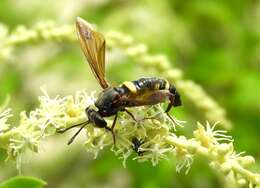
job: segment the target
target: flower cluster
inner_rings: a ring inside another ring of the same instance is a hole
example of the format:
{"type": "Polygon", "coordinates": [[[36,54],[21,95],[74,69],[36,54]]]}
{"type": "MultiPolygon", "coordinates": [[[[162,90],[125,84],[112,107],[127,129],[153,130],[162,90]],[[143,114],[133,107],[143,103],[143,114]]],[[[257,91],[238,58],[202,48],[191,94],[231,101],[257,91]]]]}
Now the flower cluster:
{"type": "Polygon", "coordinates": [[[74,41],[76,40],[76,36],[74,34],[74,27],[70,25],[56,26],[54,22],[50,21],[44,21],[42,22],[37,22],[32,28],[28,28],[23,25],[17,27],[13,32],[9,34],[6,26],[2,24],[0,24],[0,60],[6,60],[11,58],[12,51],[14,47],[20,44],[29,43],[34,43],[42,41],[74,41]]]}
{"type": "MultiPolygon", "coordinates": [[[[146,107],[137,107],[128,109],[135,118],[133,118],[125,112],[119,112],[117,123],[115,127],[116,144],[113,143],[112,134],[105,129],[99,128],[89,124],[84,131],[86,135],[85,148],[96,157],[102,149],[109,147],[119,158],[123,159],[123,165],[126,166],[126,162],[129,157],[140,162],[149,161],[154,165],[157,165],[161,159],[167,159],[170,154],[174,154],[178,162],[176,168],[178,172],[185,167],[187,173],[190,168],[195,155],[201,155],[208,158],[212,167],[219,170],[225,174],[233,177],[239,185],[260,185],[260,175],[251,172],[247,170],[254,162],[254,158],[250,156],[244,156],[235,153],[231,137],[225,135],[225,131],[219,130],[214,130],[216,125],[211,126],[208,122],[205,127],[199,123],[197,128],[194,132],[194,138],[188,139],[184,135],[178,136],[175,134],[177,127],[183,127],[183,122],[176,119],[173,121],[166,115],[162,104],[146,107]]],[[[39,97],[40,106],[29,113],[21,112],[19,125],[13,127],[7,123],[10,116],[11,118],[10,110],[3,111],[0,115],[0,126],[1,130],[0,139],[0,147],[6,150],[8,154],[8,159],[16,159],[19,169],[22,155],[28,150],[37,152],[41,141],[46,137],[51,136],[56,134],[58,130],[70,127],[76,124],[86,121],[85,108],[88,106],[93,106],[95,99],[95,93],[88,94],[86,91],[79,91],[73,96],[62,97],[58,96],[51,98],[43,87],[43,96],[39,97]]],[[[114,117],[105,119],[110,127],[114,117]]]]}
{"type": "Polygon", "coordinates": [[[176,158],[183,158],[183,161],[177,166],[177,170],[178,170],[178,166],[183,167],[185,166],[189,167],[192,162],[192,156],[199,155],[203,156],[209,159],[211,167],[222,172],[223,175],[232,179],[233,182],[235,182],[235,186],[242,187],[260,187],[260,174],[254,173],[248,170],[255,162],[254,157],[247,155],[242,157],[242,153],[237,154],[234,149],[233,141],[230,136],[225,135],[225,131],[219,130],[214,130],[215,125],[211,126],[208,122],[205,127],[202,124],[198,123],[198,128],[193,132],[194,138],[188,139],[183,136],[177,137],[172,136],[167,138],[168,142],[174,146],[175,146],[175,152],[176,158]]]}

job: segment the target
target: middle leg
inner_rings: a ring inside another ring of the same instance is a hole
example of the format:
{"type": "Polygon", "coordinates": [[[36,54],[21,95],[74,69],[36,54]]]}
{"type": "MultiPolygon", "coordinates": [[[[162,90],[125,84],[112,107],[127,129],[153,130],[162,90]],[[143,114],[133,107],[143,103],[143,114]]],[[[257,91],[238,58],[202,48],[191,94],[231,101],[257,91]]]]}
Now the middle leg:
{"type": "Polygon", "coordinates": [[[116,140],[114,131],[114,127],[115,127],[118,115],[119,114],[116,114],[112,124],[111,128],[107,126],[104,128],[108,130],[112,133],[113,139],[114,146],[116,144],[116,140]]]}
{"type": "Polygon", "coordinates": [[[122,111],[125,111],[133,120],[137,122],[136,118],[134,116],[129,110],[125,109],[122,111]]]}

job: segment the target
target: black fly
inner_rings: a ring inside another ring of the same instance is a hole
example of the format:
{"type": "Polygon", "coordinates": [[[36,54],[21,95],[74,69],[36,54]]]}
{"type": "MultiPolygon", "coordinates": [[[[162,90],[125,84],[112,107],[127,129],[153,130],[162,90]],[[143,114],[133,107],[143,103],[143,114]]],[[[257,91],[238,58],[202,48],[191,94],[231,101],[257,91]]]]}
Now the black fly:
{"type": "MultiPolygon", "coordinates": [[[[90,66],[94,75],[103,89],[95,103],[95,105],[98,110],[92,107],[86,107],[85,111],[88,118],[86,122],[64,129],[57,130],[62,133],[74,127],[81,126],[74,136],[69,140],[68,144],[71,144],[75,138],[86,125],[90,123],[98,127],[107,129],[112,132],[114,144],[116,140],[114,130],[119,111],[123,111],[129,114],[134,120],[135,118],[126,108],[141,106],[158,104],[163,102],[167,99],[169,99],[169,103],[165,112],[173,122],[174,121],[169,113],[172,107],[176,107],[181,105],[181,98],[175,87],[166,80],[154,77],[143,78],[133,81],[127,81],[118,86],[112,86],[105,80],[105,48],[106,48],[104,36],[100,33],[93,30],[89,24],[84,20],[80,18],[77,18],[76,23],[76,29],[82,50],[90,66]],[[114,116],[114,120],[112,126],[108,126],[104,118],[104,117],[114,116]]],[[[138,148],[141,143],[136,140],[133,141],[134,149],[139,153],[138,148]]]]}

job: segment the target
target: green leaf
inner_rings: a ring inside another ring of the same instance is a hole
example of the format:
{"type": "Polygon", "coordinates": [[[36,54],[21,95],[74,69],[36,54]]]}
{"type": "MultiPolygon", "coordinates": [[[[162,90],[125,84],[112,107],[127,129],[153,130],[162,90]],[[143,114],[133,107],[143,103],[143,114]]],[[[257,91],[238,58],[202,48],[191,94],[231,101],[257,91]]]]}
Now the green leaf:
{"type": "Polygon", "coordinates": [[[43,188],[43,187],[48,184],[44,181],[40,179],[32,177],[22,176],[18,176],[11,178],[7,180],[4,182],[0,183],[0,188],[43,188]]]}

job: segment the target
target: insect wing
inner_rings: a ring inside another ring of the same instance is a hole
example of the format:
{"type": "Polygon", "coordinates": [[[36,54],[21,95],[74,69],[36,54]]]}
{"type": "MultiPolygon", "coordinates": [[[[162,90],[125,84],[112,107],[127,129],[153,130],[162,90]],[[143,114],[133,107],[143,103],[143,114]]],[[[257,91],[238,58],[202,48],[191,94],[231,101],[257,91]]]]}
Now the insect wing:
{"type": "Polygon", "coordinates": [[[92,71],[103,89],[110,87],[108,83],[105,79],[105,47],[106,49],[105,39],[103,35],[93,30],[89,24],[84,20],[80,18],[77,18],[76,23],[76,27],[78,35],[82,50],[92,70],[92,71]]]}
{"type": "Polygon", "coordinates": [[[146,91],[141,93],[137,95],[133,94],[126,97],[121,100],[129,105],[126,106],[130,107],[132,106],[136,106],[153,105],[159,103],[164,102],[167,97],[169,97],[170,94],[168,90],[158,90],[154,91],[146,91]]]}

